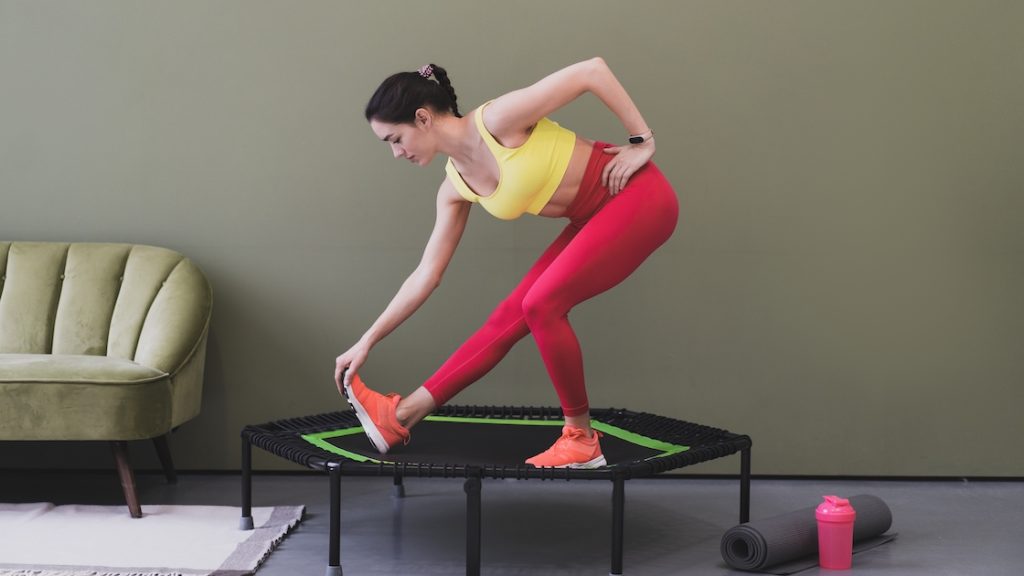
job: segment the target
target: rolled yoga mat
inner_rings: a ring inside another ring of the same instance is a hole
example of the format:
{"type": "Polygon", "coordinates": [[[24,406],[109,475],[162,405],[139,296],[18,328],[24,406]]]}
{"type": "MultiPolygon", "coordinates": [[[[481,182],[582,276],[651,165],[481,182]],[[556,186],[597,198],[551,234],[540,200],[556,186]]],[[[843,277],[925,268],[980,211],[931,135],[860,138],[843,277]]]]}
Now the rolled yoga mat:
{"type": "MultiPolygon", "coordinates": [[[[726,563],[733,569],[778,574],[790,574],[818,565],[817,519],[815,515],[816,505],[789,513],[735,526],[724,533],[721,543],[721,554],[726,563]]],[[[892,512],[883,500],[873,495],[857,495],[848,499],[856,512],[854,527],[854,553],[878,546],[893,539],[896,535],[883,535],[892,525],[892,512]]]]}

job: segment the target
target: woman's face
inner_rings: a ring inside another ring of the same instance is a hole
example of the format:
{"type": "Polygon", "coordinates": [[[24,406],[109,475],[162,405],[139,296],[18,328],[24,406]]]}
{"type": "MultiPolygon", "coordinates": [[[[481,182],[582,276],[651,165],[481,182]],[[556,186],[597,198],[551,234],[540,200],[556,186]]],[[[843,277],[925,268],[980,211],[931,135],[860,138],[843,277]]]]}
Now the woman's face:
{"type": "Polygon", "coordinates": [[[370,124],[371,128],[377,137],[389,144],[395,158],[404,158],[420,166],[425,166],[429,164],[436,153],[430,133],[431,119],[429,115],[423,116],[417,110],[417,116],[412,123],[394,124],[371,119],[370,124]]]}

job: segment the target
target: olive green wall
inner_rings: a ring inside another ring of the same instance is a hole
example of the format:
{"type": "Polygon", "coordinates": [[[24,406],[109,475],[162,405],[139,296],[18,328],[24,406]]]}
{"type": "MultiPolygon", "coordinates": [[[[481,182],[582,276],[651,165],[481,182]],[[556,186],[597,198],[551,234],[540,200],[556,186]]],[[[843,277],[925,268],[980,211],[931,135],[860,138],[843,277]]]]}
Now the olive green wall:
{"type": "MultiPolygon", "coordinates": [[[[172,438],[181,469],[237,469],[238,433],[244,424],[343,408],[331,379],[334,358],[360,336],[415,265],[432,226],[433,194],[444,172],[441,158],[425,169],[394,161],[360,116],[366,98],[387,74],[433,61],[448,68],[464,110],[580,59],[601,54],[626,86],[658,135],[657,161],[678,188],[682,221],[673,239],[624,285],[577,308],[572,317],[584,346],[592,404],[646,410],[751,434],[756,474],[1024,475],[1020,452],[1024,333],[1024,40],[1024,4],[1012,1],[527,1],[507,2],[23,1],[0,0],[0,238],[15,240],[121,241],[166,246],[188,254],[206,271],[215,289],[215,303],[203,413],[172,438]]],[[[536,218],[500,223],[477,209],[443,285],[422,311],[377,348],[362,373],[373,386],[405,392],[417,386],[484,317],[563,224],[536,218]]],[[[526,340],[486,378],[457,399],[459,403],[552,404],[556,401],[532,341],[526,340]]],[[[30,445],[0,444],[0,466],[113,466],[104,446],[30,445]]],[[[622,141],[625,129],[590,95],[554,116],[588,138],[622,141]]],[[[141,469],[156,466],[149,445],[137,444],[133,457],[141,469]]],[[[736,457],[691,470],[734,472],[736,457]]],[[[271,457],[259,456],[262,469],[288,467],[271,457]]]]}

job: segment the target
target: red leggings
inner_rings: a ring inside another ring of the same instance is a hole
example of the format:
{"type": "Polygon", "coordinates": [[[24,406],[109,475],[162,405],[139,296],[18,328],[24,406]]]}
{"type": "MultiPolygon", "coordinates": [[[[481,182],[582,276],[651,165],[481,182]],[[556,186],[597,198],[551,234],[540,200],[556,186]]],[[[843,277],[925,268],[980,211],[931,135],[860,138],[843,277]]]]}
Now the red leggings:
{"type": "Polygon", "coordinates": [[[675,193],[659,169],[650,162],[635,173],[621,192],[613,197],[601,183],[602,168],[615,156],[601,151],[610,144],[596,143],[578,193],[566,213],[571,222],[539,258],[508,297],[498,305],[486,321],[424,384],[439,407],[493,368],[519,340],[532,333],[567,417],[589,413],[581,349],[566,315],[574,306],[613,287],[629,276],[642,262],[671,236],[678,218],[678,201],[675,193]]]}

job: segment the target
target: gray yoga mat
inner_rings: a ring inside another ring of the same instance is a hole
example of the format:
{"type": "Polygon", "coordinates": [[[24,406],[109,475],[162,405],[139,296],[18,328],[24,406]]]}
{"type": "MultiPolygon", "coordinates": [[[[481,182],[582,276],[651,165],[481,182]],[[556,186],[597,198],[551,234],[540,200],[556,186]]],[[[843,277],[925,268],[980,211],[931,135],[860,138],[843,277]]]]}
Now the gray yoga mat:
{"type": "MultiPolygon", "coordinates": [[[[720,549],[723,559],[732,569],[786,575],[816,566],[818,562],[817,522],[815,515],[816,505],[789,513],[742,524],[729,529],[723,536],[720,549]]],[[[884,534],[892,525],[891,509],[879,498],[872,495],[857,495],[848,499],[856,512],[854,527],[854,554],[869,549],[892,540],[896,534],[884,534]]]]}

